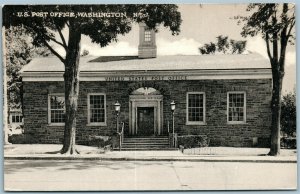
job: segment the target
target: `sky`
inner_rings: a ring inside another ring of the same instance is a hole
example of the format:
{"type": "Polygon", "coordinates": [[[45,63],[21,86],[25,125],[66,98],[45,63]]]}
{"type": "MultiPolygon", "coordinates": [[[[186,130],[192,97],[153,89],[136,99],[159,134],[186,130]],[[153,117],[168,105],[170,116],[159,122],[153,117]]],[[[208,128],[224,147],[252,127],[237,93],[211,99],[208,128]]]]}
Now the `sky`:
{"type": "MultiPolygon", "coordinates": [[[[242,30],[242,25],[237,25],[237,20],[233,20],[233,16],[250,14],[246,12],[246,4],[202,4],[201,6],[196,4],[179,4],[179,10],[181,13],[182,19],[181,30],[180,34],[176,36],[172,36],[170,31],[163,27],[159,27],[159,31],[156,35],[157,53],[159,55],[199,55],[199,50],[197,49],[204,44],[216,40],[217,35],[224,35],[229,36],[230,39],[241,40],[247,40],[246,51],[256,52],[267,58],[266,48],[264,40],[260,36],[243,38],[240,34],[242,30]]],[[[116,55],[137,55],[138,49],[138,25],[133,25],[131,32],[123,36],[118,36],[118,42],[112,43],[108,46],[103,48],[96,44],[91,43],[90,39],[84,35],[82,38],[82,50],[87,49],[91,55],[99,56],[116,55]]],[[[283,93],[291,92],[294,89],[296,81],[296,51],[295,46],[288,46],[286,56],[286,72],[283,84],[283,93]]],[[[57,49],[62,53],[62,49],[57,49]]]]}

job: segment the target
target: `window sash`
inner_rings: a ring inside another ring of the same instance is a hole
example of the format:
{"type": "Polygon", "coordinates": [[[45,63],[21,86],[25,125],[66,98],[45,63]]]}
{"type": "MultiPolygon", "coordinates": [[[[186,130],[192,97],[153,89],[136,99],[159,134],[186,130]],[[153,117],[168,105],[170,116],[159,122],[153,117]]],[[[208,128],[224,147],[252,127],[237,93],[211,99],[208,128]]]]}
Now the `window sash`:
{"type": "Polygon", "coordinates": [[[246,122],[246,96],[245,92],[229,92],[228,94],[227,109],[228,107],[227,116],[227,121],[230,123],[242,123],[246,122]]]}
{"type": "Polygon", "coordinates": [[[88,124],[105,124],[106,122],[106,101],[105,94],[89,94],[88,97],[88,124]]]}
{"type": "Polygon", "coordinates": [[[21,115],[23,114],[19,114],[13,113],[11,115],[11,123],[22,123],[23,116],[21,115]]]}
{"type": "Polygon", "coordinates": [[[151,31],[149,30],[145,30],[144,39],[145,42],[150,42],[151,40],[151,31]]]}
{"type": "Polygon", "coordinates": [[[187,124],[200,124],[205,122],[205,94],[201,92],[198,93],[188,93],[187,96],[187,124]]]}
{"type": "Polygon", "coordinates": [[[65,121],[65,99],[63,95],[59,94],[53,94],[49,95],[49,113],[48,111],[49,117],[49,123],[58,124],[63,124],[65,121]]]}

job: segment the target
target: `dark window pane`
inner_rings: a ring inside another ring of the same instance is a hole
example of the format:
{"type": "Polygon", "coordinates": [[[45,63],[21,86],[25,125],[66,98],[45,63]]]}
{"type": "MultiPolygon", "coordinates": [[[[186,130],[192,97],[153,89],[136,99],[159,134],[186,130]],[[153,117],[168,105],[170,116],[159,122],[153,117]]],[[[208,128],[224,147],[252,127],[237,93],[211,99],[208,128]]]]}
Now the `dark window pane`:
{"type": "Polygon", "coordinates": [[[204,98],[203,94],[188,94],[188,121],[194,121],[199,122],[204,121],[203,114],[204,116],[204,98]]]}
{"type": "Polygon", "coordinates": [[[104,99],[104,95],[90,95],[90,122],[92,123],[105,122],[105,112],[104,99]]]}
{"type": "Polygon", "coordinates": [[[244,119],[244,94],[236,94],[232,93],[230,94],[229,95],[229,105],[228,103],[229,108],[228,111],[229,109],[228,115],[229,113],[228,120],[231,121],[243,121],[244,119]]]}

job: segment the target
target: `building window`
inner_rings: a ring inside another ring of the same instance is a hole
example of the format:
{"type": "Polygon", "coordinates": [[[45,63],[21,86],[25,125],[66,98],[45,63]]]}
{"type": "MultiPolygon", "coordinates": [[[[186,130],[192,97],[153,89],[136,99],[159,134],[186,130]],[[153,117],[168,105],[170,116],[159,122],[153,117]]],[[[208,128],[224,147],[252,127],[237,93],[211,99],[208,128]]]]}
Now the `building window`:
{"type": "Polygon", "coordinates": [[[48,99],[49,113],[49,124],[64,124],[65,120],[65,99],[64,95],[60,94],[51,94],[48,99]]]}
{"type": "Polygon", "coordinates": [[[22,123],[23,121],[22,122],[23,118],[22,113],[10,113],[11,119],[10,117],[11,121],[11,124],[22,123]]]}
{"type": "Polygon", "coordinates": [[[145,34],[144,38],[145,42],[150,42],[151,40],[151,31],[149,30],[145,30],[145,34]]]}
{"type": "Polygon", "coordinates": [[[105,125],[106,123],[106,103],[105,94],[89,94],[88,97],[88,124],[101,125],[105,125]]]}
{"type": "Polygon", "coordinates": [[[227,95],[227,119],[228,123],[232,124],[245,123],[246,121],[246,93],[244,92],[228,92],[227,95]]]}
{"type": "Polygon", "coordinates": [[[188,93],[187,94],[187,120],[186,124],[191,125],[196,124],[194,125],[205,124],[205,93],[201,92],[190,92],[188,93]]]}

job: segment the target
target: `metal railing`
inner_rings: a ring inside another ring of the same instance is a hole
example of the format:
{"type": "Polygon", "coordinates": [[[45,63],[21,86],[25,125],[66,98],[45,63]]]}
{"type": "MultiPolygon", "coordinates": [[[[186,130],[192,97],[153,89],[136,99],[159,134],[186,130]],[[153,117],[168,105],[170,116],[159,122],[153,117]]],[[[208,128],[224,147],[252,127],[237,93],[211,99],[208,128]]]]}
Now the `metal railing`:
{"type": "Polygon", "coordinates": [[[119,149],[121,152],[122,145],[124,138],[124,122],[121,122],[122,127],[120,132],[118,132],[119,138],[119,149]]]}

